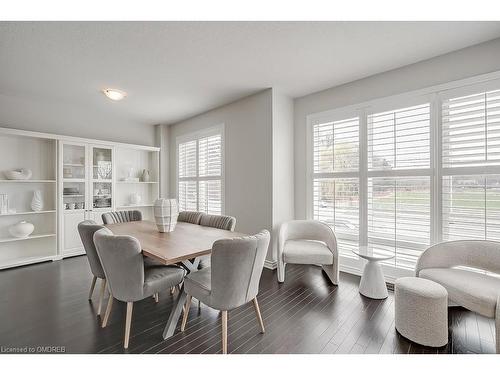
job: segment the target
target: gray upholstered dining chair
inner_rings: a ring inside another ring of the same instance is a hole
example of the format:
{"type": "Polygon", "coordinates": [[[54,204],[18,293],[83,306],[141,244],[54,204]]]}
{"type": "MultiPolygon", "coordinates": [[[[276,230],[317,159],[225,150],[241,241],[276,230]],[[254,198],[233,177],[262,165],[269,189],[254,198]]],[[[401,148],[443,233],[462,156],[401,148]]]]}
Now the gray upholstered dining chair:
{"type": "Polygon", "coordinates": [[[222,215],[218,215],[202,214],[199,224],[205,226],[232,231],[234,230],[236,223],[236,218],[231,216],[222,215]]]}
{"type": "Polygon", "coordinates": [[[253,300],[254,308],[263,334],[265,330],[257,299],[260,279],[270,240],[270,234],[266,229],[253,236],[218,240],[213,244],[211,258],[211,267],[190,273],[184,280],[184,286],[187,297],[181,328],[181,332],[185,330],[192,296],[209,306],[222,312],[222,353],[227,354],[227,330],[228,312],[253,300]]]}
{"type": "Polygon", "coordinates": [[[338,285],[339,279],[339,258],[336,237],[333,231],[327,224],[314,220],[293,220],[282,224],[279,230],[277,259],[277,273],[279,282],[284,282],[285,276],[285,267],[287,263],[296,264],[301,264],[322,265],[323,270],[334,285],[338,285]]]}
{"type": "Polygon", "coordinates": [[[178,222],[185,222],[193,224],[200,224],[200,220],[203,214],[202,212],[192,211],[180,211],[178,217],[178,222]]]}
{"type": "Polygon", "coordinates": [[[95,232],[103,228],[103,226],[99,225],[94,221],[90,220],[86,220],[78,224],[78,231],[85,250],[93,277],[89,294],[88,299],[91,300],[97,279],[101,279],[101,287],[99,297],[99,303],[97,312],[97,316],[101,314],[102,304],[106,288],[106,277],[96,250],[93,240],[93,236],[95,232]]]}
{"type": "Polygon", "coordinates": [[[94,233],[94,241],[110,290],[110,296],[103,322],[101,327],[106,327],[114,299],[127,303],[124,344],[124,349],[128,348],[129,342],[133,303],[151,296],[177,285],[183,281],[185,271],[179,267],[169,266],[145,268],[140,243],[136,238],[130,236],[114,235],[108,228],[103,228],[94,233]]]}
{"type": "Polygon", "coordinates": [[[141,211],[137,210],[131,210],[129,211],[121,211],[107,212],[102,214],[102,220],[104,224],[111,224],[127,222],[138,221],[142,221],[142,215],[141,211]]]}
{"type": "MultiPolygon", "coordinates": [[[[236,217],[221,215],[201,214],[199,225],[205,226],[212,227],[225,230],[234,231],[236,223],[236,217]]],[[[199,267],[202,268],[210,267],[210,256],[203,256],[200,261],[199,267]]]]}

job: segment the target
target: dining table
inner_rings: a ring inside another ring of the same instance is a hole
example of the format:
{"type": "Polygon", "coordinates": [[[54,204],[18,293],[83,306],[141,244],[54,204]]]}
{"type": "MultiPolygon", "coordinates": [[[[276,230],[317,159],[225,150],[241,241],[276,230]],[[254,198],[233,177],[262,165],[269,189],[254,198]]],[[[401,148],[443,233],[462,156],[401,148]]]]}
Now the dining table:
{"type": "MultiPolygon", "coordinates": [[[[178,222],[172,232],[159,232],[156,225],[153,221],[143,220],[104,225],[116,235],[127,235],[135,237],[140,243],[143,255],[152,259],[164,265],[182,265],[188,273],[197,271],[201,257],[209,255],[215,241],[222,239],[229,239],[244,236],[244,234],[226,230],[184,222],[178,222]]],[[[163,333],[163,338],[166,339],[174,334],[178,322],[187,297],[183,282],[177,294],[163,333]]]]}

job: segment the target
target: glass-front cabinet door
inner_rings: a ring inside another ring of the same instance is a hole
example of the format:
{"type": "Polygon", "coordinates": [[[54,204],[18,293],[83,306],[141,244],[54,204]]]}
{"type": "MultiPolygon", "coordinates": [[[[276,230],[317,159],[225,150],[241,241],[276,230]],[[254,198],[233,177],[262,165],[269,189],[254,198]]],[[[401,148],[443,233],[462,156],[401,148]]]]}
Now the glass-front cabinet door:
{"type": "Polygon", "coordinates": [[[86,157],[86,146],[77,144],[63,143],[62,158],[63,164],[62,166],[63,182],[62,200],[63,204],[62,210],[70,212],[80,211],[83,212],[86,208],[86,184],[87,178],[86,157]]]}
{"type": "Polygon", "coordinates": [[[92,209],[100,211],[106,209],[108,210],[112,208],[113,204],[113,149],[99,146],[91,146],[90,154],[91,156],[92,192],[91,190],[92,198],[92,209]]]}

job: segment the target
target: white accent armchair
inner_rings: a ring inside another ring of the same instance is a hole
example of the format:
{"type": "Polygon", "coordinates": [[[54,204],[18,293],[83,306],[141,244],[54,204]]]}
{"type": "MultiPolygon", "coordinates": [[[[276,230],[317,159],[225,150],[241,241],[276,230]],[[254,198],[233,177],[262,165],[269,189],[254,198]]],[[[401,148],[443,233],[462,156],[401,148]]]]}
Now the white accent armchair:
{"type": "Polygon", "coordinates": [[[321,222],[313,220],[294,220],[282,224],[279,229],[278,248],[278,282],[284,282],[285,276],[285,267],[287,263],[296,264],[320,264],[331,281],[334,285],[338,285],[339,277],[339,262],[336,237],[332,229],[327,225],[321,222]]]}
{"type": "Polygon", "coordinates": [[[465,269],[457,268],[459,266],[464,266],[500,274],[500,242],[480,240],[462,240],[440,243],[432,246],[423,252],[419,258],[416,267],[416,276],[437,282],[447,289],[449,306],[458,305],[489,318],[495,318],[496,324],[496,351],[500,354],[500,278],[465,269]]]}

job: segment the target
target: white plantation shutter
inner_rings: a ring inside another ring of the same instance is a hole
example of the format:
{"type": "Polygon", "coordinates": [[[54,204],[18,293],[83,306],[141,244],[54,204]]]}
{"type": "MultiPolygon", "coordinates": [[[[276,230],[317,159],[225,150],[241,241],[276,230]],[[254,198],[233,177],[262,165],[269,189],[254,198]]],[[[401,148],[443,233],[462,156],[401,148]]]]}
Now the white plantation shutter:
{"type": "Polygon", "coordinates": [[[444,240],[473,239],[479,239],[500,240],[500,90],[496,90],[446,99],[442,104],[442,164],[443,168],[442,187],[442,223],[444,240]]]}
{"type": "Polygon", "coordinates": [[[394,259],[387,261],[399,268],[413,268],[420,253],[430,244],[431,231],[430,146],[430,103],[368,115],[368,210],[368,229],[367,239],[368,245],[375,253],[394,254],[394,259]]]}
{"type": "Polygon", "coordinates": [[[196,139],[178,144],[178,160],[179,164],[178,169],[178,192],[179,206],[181,211],[188,210],[204,212],[210,214],[215,214],[220,215],[222,210],[222,133],[207,136],[203,136],[196,139]]]}
{"type": "Polygon", "coordinates": [[[447,168],[473,166],[500,165],[500,90],[496,90],[467,96],[449,99],[443,102],[442,113],[443,168],[447,168]]]}
{"type": "Polygon", "coordinates": [[[397,110],[374,114],[368,116],[368,170],[391,170],[430,168],[430,103],[421,105],[397,110]]]}
{"type": "Polygon", "coordinates": [[[356,247],[359,242],[359,117],[336,121],[328,121],[315,124],[313,130],[313,218],[324,222],[333,228],[337,237],[340,252],[346,255],[352,256],[350,249],[356,247]]]}

